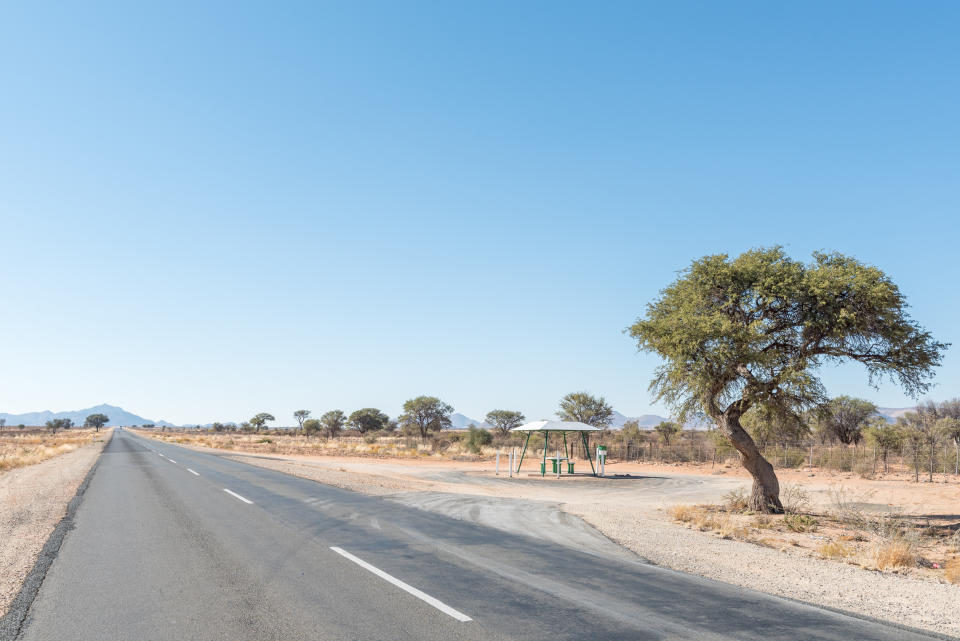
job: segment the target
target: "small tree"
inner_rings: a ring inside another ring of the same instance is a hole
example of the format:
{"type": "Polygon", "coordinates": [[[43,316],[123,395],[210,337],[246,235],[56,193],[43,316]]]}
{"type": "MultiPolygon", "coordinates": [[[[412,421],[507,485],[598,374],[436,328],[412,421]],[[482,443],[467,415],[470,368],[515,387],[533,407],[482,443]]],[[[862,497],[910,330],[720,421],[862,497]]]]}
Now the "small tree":
{"type": "Polygon", "coordinates": [[[340,410],[332,410],[323,414],[320,422],[328,438],[336,437],[344,427],[347,421],[345,414],[340,410]]]}
{"type": "Polygon", "coordinates": [[[304,421],[308,419],[311,414],[311,410],[300,409],[302,410],[296,410],[293,414],[294,418],[298,421],[299,431],[303,431],[304,425],[304,421]]]}
{"type": "Polygon", "coordinates": [[[60,429],[69,429],[74,426],[73,421],[67,418],[60,418],[46,421],[46,427],[53,433],[60,429]]]}
{"type": "Polygon", "coordinates": [[[670,445],[670,439],[681,432],[681,426],[675,422],[663,421],[654,427],[654,429],[660,436],[666,445],[670,445]]]}
{"type": "Polygon", "coordinates": [[[826,433],[834,437],[845,445],[858,444],[862,438],[862,431],[872,416],[876,414],[877,410],[876,406],[868,401],[847,396],[839,396],[820,406],[815,412],[816,419],[821,429],[826,433]]]}
{"type": "Polygon", "coordinates": [[[492,425],[495,431],[504,437],[508,436],[510,432],[513,428],[518,427],[524,423],[526,417],[521,412],[497,409],[487,413],[485,419],[488,424],[492,425]]]}
{"type": "Polygon", "coordinates": [[[418,434],[424,442],[430,432],[438,432],[452,425],[450,417],[454,408],[435,397],[421,396],[404,402],[404,412],[399,418],[399,425],[418,434]]]}
{"type": "Polygon", "coordinates": [[[479,428],[474,425],[470,425],[466,436],[465,443],[468,450],[473,453],[478,455],[482,453],[482,447],[492,442],[492,437],[489,431],[479,428]]]}
{"type": "Polygon", "coordinates": [[[960,398],[954,398],[940,404],[940,413],[942,417],[941,427],[944,434],[954,445],[955,449],[955,475],[960,475],[960,398]]]}
{"type": "Polygon", "coordinates": [[[347,420],[348,425],[362,434],[378,431],[382,429],[389,424],[389,416],[375,408],[363,408],[352,413],[347,420]]]}
{"type": "Polygon", "coordinates": [[[225,425],[222,423],[218,422],[214,422],[213,424],[212,422],[210,429],[214,432],[223,432],[225,429],[225,425]]]}
{"type": "Polygon", "coordinates": [[[898,449],[902,445],[904,438],[904,434],[900,426],[889,422],[882,417],[874,417],[863,431],[868,441],[872,443],[880,453],[883,465],[883,471],[885,475],[888,469],[887,464],[889,452],[898,449]]]}
{"type": "Polygon", "coordinates": [[[303,422],[301,428],[303,432],[307,435],[315,434],[320,432],[323,426],[320,420],[312,418],[309,418],[303,422]]]}
{"type": "Polygon", "coordinates": [[[581,422],[596,427],[604,428],[609,427],[613,414],[613,410],[603,397],[595,397],[586,392],[576,392],[565,395],[561,400],[559,409],[556,413],[557,417],[564,421],[570,421],[581,422]]]}
{"type": "Polygon", "coordinates": [[[276,420],[272,414],[263,412],[257,414],[249,420],[249,424],[257,434],[262,429],[263,429],[267,422],[276,420]]]}
{"type": "Polygon", "coordinates": [[[96,413],[87,416],[84,425],[86,427],[94,427],[97,432],[109,421],[109,417],[107,415],[100,413],[96,413]]]}
{"type": "Polygon", "coordinates": [[[1,430],[5,427],[6,423],[6,418],[0,418],[0,430],[1,430]]]}
{"type": "Polygon", "coordinates": [[[940,437],[940,433],[936,415],[923,411],[922,405],[914,412],[908,412],[897,421],[903,431],[905,443],[907,444],[913,460],[915,472],[915,482],[919,482],[920,463],[924,454],[929,451],[929,479],[932,483],[933,475],[935,449],[940,437]]]}

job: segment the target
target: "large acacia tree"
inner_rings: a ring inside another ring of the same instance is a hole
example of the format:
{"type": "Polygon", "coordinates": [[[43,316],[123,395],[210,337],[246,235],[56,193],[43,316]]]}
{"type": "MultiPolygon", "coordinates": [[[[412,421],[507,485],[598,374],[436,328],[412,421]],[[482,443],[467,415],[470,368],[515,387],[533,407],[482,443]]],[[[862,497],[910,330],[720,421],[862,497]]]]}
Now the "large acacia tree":
{"type": "Polygon", "coordinates": [[[879,269],[838,253],[815,253],[810,264],[792,260],[778,247],[748,251],[733,259],[724,254],[707,256],[695,261],[648,306],[647,313],[627,330],[642,351],[653,352],[665,360],[651,384],[653,394],[673,408],[681,422],[692,413],[705,413],[738,451],[743,465],[754,478],[750,507],[759,512],[782,512],[777,476],[739,420],[745,412],[758,406],[796,415],[827,400],[818,373],[820,366],[852,360],[863,364],[873,386],[886,377],[898,383],[913,397],[925,391],[947,345],[936,341],[907,315],[905,299],[895,284],[879,269]]]}

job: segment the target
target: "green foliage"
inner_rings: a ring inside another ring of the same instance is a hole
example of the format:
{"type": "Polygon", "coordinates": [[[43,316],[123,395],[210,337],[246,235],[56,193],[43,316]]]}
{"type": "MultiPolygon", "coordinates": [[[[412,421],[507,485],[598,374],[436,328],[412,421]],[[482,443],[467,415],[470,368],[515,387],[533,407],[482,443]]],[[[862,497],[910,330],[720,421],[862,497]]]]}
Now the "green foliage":
{"type": "Polygon", "coordinates": [[[639,441],[643,440],[644,434],[639,425],[638,420],[630,420],[625,422],[621,430],[622,437],[631,441],[639,441]]]}
{"type": "Polygon", "coordinates": [[[603,397],[595,397],[585,392],[574,392],[563,397],[560,402],[560,407],[556,414],[559,419],[566,421],[578,421],[596,427],[604,428],[609,426],[613,414],[613,410],[603,397]]]}
{"type": "Polygon", "coordinates": [[[700,411],[715,419],[732,407],[741,414],[759,403],[789,411],[820,404],[826,397],[816,369],[823,365],[850,360],[863,363],[872,384],[889,377],[914,395],[928,389],[934,368],[939,365],[947,345],[937,342],[908,317],[905,300],[897,287],[881,270],[837,253],[815,253],[810,264],[793,261],[779,247],[749,251],[732,260],[725,254],[707,256],[696,261],[648,307],[647,314],[627,330],[641,350],[655,353],[665,360],[650,386],[656,397],[675,409],[680,420],[700,411]]]}
{"type": "Polygon", "coordinates": [[[430,432],[438,432],[443,429],[451,427],[450,417],[454,408],[435,397],[421,396],[404,402],[404,412],[399,418],[399,425],[405,429],[418,434],[424,442],[430,432]]]}
{"type": "Polygon", "coordinates": [[[467,449],[471,452],[479,455],[482,451],[482,446],[492,443],[492,435],[486,430],[470,424],[464,443],[467,449]]]}
{"type": "Polygon", "coordinates": [[[795,443],[800,441],[810,433],[810,427],[801,413],[779,411],[778,407],[770,405],[757,405],[748,410],[741,418],[742,425],[761,448],[774,443],[795,443]]]}
{"type": "Polygon", "coordinates": [[[93,427],[98,431],[109,421],[109,417],[107,415],[100,413],[96,413],[87,416],[84,425],[86,427],[93,427]]]}
{"type": "Polygon", "coordinates": [[[819,429],[825,434],[847,445],[859,443],[863,437],[862,432],[877,410],[876,406],[868,401],[846,396],[839,396],[822,405],[816,409],[814,413],[819,429]]]}
{"type": "Polygon", "coordinates": [[[66,418],[60,418],[58,419],[52,419],[47,421],[45,425],[54,434],[57,430],[68,429],[74,426],[73,420],[66,418]]]}
{"type": "Polygon", "coordinates": [[[654,431],[658,433],[666,445],[669,445],[671,438],[680,433],[681,433],[682,429],[680,425],[674,422],[664,421],[654,427],[654,431]]]}
{"type": "Polygon", "coordinates": [[[221,432],[225,431],[226,427],[223,423],[217,422],[215,422],[211,424],[211,431],[216,432],[221,432]]]}
{"type": "MultiPolygon", "coordinates": [[[[389,417],[378,409],[374,408],[363,408],[352,413],[347,422],[351,428],[356,430],[362,434],[378,431],[382,429],[389,424],[389,417]]],[[[330,419],[337,419],[336,414],[330,419]]]]}
{"type": "Polygon", "coordinates": [[[306,435],[311,435],[319,433],[323,428],[322,421],[314,418],[308,418],[302,424],[301,428],[306,435]]]}
{"type": "Polygon", "coordinates": [[[808,515],[800,514],[791,512],[785,515],[783,522],[786,527],[790,530],[799,533],[816,531],[819,524],[816,518],[808,515]]]}
{"type": "Polygon", "coordinates": [[[303,430],[305,421],[310,417],[312,412],[309,410],[302,409],[296,410],[293,414],[294,418],[297,420],[300,430],[303,430]]]}
{"type": "Polygon", "coordinates": [[[265,426],[268,421],[274,421],[275,417],[271,414],[267,413],[259,413],[249,420],[249,425],[257,432],[265,426]]]}
{"type": "Polygon", "coordinates": [[[501,410],[493,410],[487,413],[485,418],[486,422],[493,426],[496,431],[502,436],[507,436],[512,429],[523,424],[525,417],[521,412],[506,410],[501,410]]]}
{"type": "MultiPolygon", "coordinates": [[[[320,421],[322,427],[327,437],[332,438],[337,436],[344,428],[347,422],[347,418],[342,410],[331,410],[322,415],[320,421]]],[[[379,413],[376,409],[375,412],[379,413]]]]}

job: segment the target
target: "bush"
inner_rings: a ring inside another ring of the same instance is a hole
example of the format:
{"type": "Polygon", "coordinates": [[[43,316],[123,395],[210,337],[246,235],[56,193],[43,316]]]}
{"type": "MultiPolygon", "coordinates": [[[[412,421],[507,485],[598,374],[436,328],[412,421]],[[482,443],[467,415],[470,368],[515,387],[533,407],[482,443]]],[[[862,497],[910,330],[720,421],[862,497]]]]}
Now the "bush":
{"type": "Polygon", "coordinates": [[[797,532],[812,532],[817,530],[818,522],[815,518],[805,515],[792,513],[788,513],[783,520],[785,526],[792,531],[797,532]]]}
{"type": "Polygon", "coordinates": [[[478,455],[482,453],[482,447],[491,443],[492,439],[490,432],[484,429],[471,426],[468,431],[464,442],[467,449],[471,452],[478,455]]]}
{"type": "Polygon", "coordinates": [[[873,550],[873,557],[876,567],[881,570],[888,568],[911,567],[915,566],[918,560],[915,548],[911,542],[904,540],[896,540],[883,543],[878,543],[873,550]]]}
{"type": "Polygon", "coordinates": [[[749,498],[745,490],[738,488],[727,493],[723,498],[724,504],[727,510],[733,512],[745,512],[749,507],[749,498]]]}
{"type": "Polygon", "coordinates": [[[780,496],[781,502],[785,512],[789,514],[797,514],[805,511],[809,508],[810,500],[809,494],[806,490],[799,486],[792,484],[784,483],[781,489],[780,496]]]}
{"type": "Polygon", "coordinates": [[[945,579],[951,583],[960,584],[960,557],[954,557],[945,564],[945,579]]]}

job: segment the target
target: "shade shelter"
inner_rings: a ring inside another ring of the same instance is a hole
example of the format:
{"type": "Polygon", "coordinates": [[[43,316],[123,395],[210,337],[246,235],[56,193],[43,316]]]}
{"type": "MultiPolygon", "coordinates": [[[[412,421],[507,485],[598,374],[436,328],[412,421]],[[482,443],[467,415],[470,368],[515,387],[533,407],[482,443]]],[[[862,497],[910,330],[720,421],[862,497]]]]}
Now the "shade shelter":
{"type": "Polygon", "coordinates": [[[542,476],[546,473],[547,448],[549,433],[553,432],[562,433],[565,457],[569,458],[568,446],[566,437],[567,433],[579,433],[587,458],[590,462],[592,471],[595,476],[596,471],[589,453],[589,448],[587,442],[587,432],[601,432],[601,428],[595,427],[581,422],[571,421],[535,421],[512,429],[511,431],[526,432],[527,436],[521,457],[518,463],[516,472],[519,473],[531,436],[535,433],[543,432],[544,436],[544,450],[542,466],[542,476]]]}

